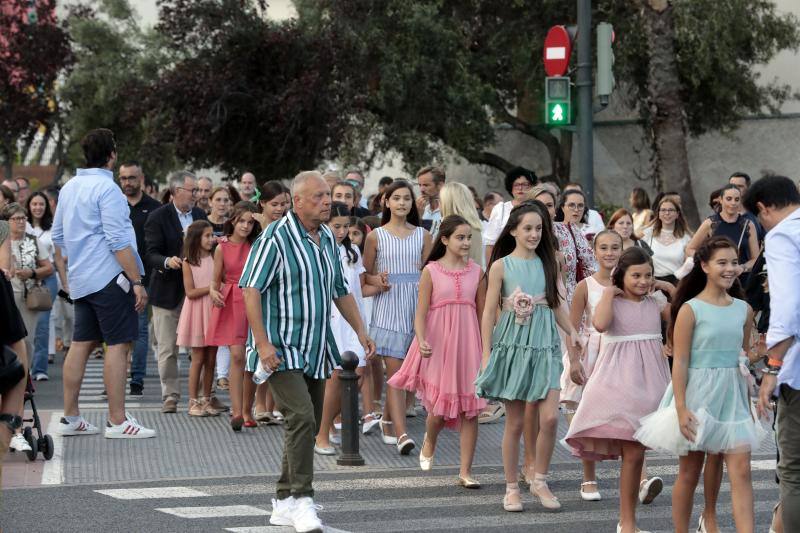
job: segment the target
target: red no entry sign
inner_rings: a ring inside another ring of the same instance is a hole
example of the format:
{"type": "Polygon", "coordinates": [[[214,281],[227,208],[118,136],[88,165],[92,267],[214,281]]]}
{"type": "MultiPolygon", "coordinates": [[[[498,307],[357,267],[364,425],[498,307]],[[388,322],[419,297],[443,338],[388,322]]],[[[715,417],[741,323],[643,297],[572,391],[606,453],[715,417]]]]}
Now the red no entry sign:
{"type": "Polygon", "coordinates": [[[543,56],[545,69],[547,76],[562,76],[567,72],[571,51],[571,40],[566,27],[561,25],[551,27],[547,34],[545,39],[543,56]]]}

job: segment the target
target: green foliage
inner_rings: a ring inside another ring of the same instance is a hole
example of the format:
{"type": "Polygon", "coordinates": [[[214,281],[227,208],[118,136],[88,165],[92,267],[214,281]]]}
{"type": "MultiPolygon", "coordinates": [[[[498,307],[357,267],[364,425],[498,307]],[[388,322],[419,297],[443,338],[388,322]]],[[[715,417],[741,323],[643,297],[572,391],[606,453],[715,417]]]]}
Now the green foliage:
{"type": "Polygon", "coordinates": [[[791,87],[773,82],[762,84],[756,68],[768,62],[781,50],[796,50],[800,44],[800,29],[797,18],[790,14],[779,14],[772,0],[731,0],[724,2],[709,0],[681,0],[675,2],[677,59],[690,131],[696,135],[712,130],[728,131],[736,127],[743,115],[767,112],[777,113],[781,104],[792,96],[791,87]]]}
{"type": "Polygon", "coordinates": [[[119,162],[134,159],[141,163],[147,176],[158,181],[164,181],[167,173],[178,166],[173,145],[162,137],[163,118],[143,105],[164,65],[170,60],[164,49],[162,36],[151,30],[147,32],[141,28],[133,10],[127,0],[99,0],[91,4],[92,9],[85,7],[73,10],[68,17],[69,32],[78,63],[66,80],[60,92],[60,96],[68,112],[66,126],[70,134],[70,145],[67,157],[67,166],[78,167],[84,163],[78,143],[83,135],[91,129],[105,127],[114,131],[117,139],[119,162]]]}

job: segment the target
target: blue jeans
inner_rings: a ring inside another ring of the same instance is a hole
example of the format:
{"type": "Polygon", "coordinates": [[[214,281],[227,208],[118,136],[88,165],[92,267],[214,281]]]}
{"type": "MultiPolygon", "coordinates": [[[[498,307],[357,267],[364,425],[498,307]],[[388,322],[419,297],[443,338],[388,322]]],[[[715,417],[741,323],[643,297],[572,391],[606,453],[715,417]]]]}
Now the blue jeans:
{"type": "MultiPolygon", "coordinates": [[[[35,334],[33,360],[31,375],[34,375],[38,373],[47,374],[48,370],[49,344],[49,340],[50,326],[49,328],[51,310],[39,312],[35,334]]],[[[42,284],[51,291],[51,301],[54,301],[57,295],[58,289],[56,274],[53,274],[42,280],[42,284]]]]}
{"type": "Polygon", "coordinates": [[[144,377],[146,373],[147,357],[149,348],[148,327],[148,316],[149,306],[147,306],[138,316],[139,333],[134,345],[131,364],[131,384],[143,385],[144,377]]]}

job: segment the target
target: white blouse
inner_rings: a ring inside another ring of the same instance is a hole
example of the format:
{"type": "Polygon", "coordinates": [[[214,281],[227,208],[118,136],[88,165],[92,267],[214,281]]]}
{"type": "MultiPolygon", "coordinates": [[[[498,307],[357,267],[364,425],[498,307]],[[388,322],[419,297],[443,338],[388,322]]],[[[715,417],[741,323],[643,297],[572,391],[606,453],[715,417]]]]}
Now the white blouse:
{"type": "MultiPolygon", "coordinates": [[[[649,227],[644,230],[643,239],[650,247],[653,251],[654,275],[657,277],[674,276],[676,270],[682,266],[686,258],[685,253],[685,249],[691,239],[691,235],[686,233],[670,245],[665,245],[653,236],[653,228],[649,227]]],[[[671,235],[672,231],[661,228],[661,235],[671,235]]]]}
{"type": "Polygon", "coordinates": [[[509,218],[511,210],[514,208],[512,201],[507,201],[496,204],[493,208],[489,220],[483,233],[483,239],[484,245],[490,246],[494,246],[498,239],[509,218]]]}

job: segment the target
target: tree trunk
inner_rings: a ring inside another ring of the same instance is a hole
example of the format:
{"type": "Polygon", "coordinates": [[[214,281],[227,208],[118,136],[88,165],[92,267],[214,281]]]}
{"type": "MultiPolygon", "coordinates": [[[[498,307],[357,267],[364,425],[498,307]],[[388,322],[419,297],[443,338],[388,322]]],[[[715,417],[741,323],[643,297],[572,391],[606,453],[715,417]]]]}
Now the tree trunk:
{"type": "Polygon", "coordinates": [[[699,214],[691,182],[686,141],[688,131],[675,55],[675,41],[673,8],[667,0],[644,0],[643,5],[643,12],[647,27],[648,43],[650,51],[648,79],[648,98],[653,169],[659,189],[663,191],[677,191],[681,197],[683,213],[691,227],[697,228],[699,224],[699,214]]]}

